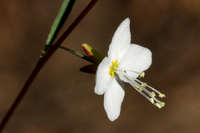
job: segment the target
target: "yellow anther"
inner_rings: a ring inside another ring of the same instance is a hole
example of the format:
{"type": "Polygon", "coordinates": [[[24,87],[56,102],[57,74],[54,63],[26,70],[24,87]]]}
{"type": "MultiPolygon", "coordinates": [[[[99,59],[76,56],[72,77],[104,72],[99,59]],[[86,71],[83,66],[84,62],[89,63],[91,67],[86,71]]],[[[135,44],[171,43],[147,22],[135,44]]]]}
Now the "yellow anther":
{"type": "Polygon", "coordinates": [[[139,87],[138,89],[139,91],[143,91],[143,88],[139,87]]]}
{"type": "Polygon", "coordinates": [[[153,98],[150,98],[150,101],[153,105],[155,103],[153,98]]]}
{"type": "Polygon", "coordinates": [[[142,87],[146,87],[148,85],[146,83],[142,82],[141,85],[142,87]]]}
{"type": "Polygon", "coordinates": [[[155,92],[151,92],[152,96],[153,99],[156,95],[155,92]]]}
{"type": "Polygon", "coordinates": [[[165,106],[165,103],[156,103],[155,105],[160,109],[165,106]]]}
{"type": "Polygon", "coordinates": [[[140,91],[143,91],[143,88],[138,84],[136,84],[136,88],[140,91]]]}
{"type": "Polygon", "coordinates": [[[110,66],[109,70],[109,74],[113,79],[114,75],[114,71],[112,71],[112,66],[110,66]]]}
{"type": "Polygon", "coordinates": [[[139,76],[139,78],[144,78],[145,76],[145,72],[142,72],[139,76]]]}
{"type": "Polygon", "coordinates": [[[158,103],[154,104],[160,109],[162,108],[160,104],[158,103]]]}
{"type": "Polygon", "coordinates": [[[165,105],[165,103],[163,102],[161,104],[163,108],[165,105]]]}
{"type": "Polygon", "coordinates": [[[162,98],[166,97],[165,94],[161,93],[160,92],[159,97],[162,98]]]}
{"type": "Polygon", "coordinates": [[[118,60],[114,60],[116,61],[112,61],[112,66],[118,68],[118,60]]]}
{"type": "Polygon", "coordinates": [[[114,60],[116,61],[112,61],[112,64],[109,69],[109,75],[113,78],[115,75],[117,71],[118,67],[118,60],[114,60]]]}

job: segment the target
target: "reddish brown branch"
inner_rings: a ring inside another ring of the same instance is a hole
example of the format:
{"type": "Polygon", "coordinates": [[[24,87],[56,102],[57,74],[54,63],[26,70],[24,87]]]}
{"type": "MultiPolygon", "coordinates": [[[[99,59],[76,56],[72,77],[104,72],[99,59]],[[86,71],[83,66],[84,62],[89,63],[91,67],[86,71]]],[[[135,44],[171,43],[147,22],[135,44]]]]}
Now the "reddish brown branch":
{"type": "Polygon", "coordinates": [[[9,120],[10,120],[14,112],[19,105],[30,88],[29,88],[39,73],[40,71],[50,58],[61,45],[64,40],[68,37],[73,30],[81,21],[86,15],[94,6],[98,0],[92,0],[87,6],[81,13],[68,28],[62,35],[55,43],[55,44],[50,47],[45,55],[41,58],[39,60],[37,64],[29,77],[25,83],[23,87],[18,95],[11,106],[8,111],[3,118],[0,124],[0,133],[2,133],[9,120]]]}

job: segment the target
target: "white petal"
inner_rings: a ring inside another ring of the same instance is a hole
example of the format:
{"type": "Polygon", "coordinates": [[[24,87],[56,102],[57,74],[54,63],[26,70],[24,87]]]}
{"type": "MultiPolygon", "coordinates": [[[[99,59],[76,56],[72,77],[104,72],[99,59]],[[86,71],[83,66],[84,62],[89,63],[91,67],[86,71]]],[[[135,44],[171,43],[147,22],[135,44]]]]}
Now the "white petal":
{"type": "Polygon", "coordinates": [[[97,69],[96,78],[96,82],[95,89],[94,89],[96,94],[100,95],[105,94],[103,93],[107,90],[109,82],[113,81],[112,80],[111,76],[109,74],[109,67],[111,64],[111,62],[109,58],[107,57],[105,57],[99,65],[97,69]]]}
{"type": "Polygon", "coordinates": [[[120,60],[120,59],[128,49],[129,46],[131,42],[131,38],[130,25],[130,19],[128,18],[126,18],[119,26],[115,32],[112,39],[110,46],[109,45],[108,57],[112,59],[112,60],[116,60],[116,59],[120,60]]]}
{"type": "Polygon", "coordinates": [[[105,92],[104,97],[104,107],[108,117],[110,121],[114,121],[115,120],[119,117],[121,109],[121,105],[123,101],[125,93],[124,92],[124,91],[116,80],[113,80],[110,86],[109,86],[110,88],[105,92]]]}
{"type": "MultiPolygon", "coordinates": [[[[142,72],[148,69],[150,66],[152,62],[152,54],[150,50],[146,48],[135,44],[131,44],[128,50],[123,57],[119,65],[119,69],[121,70],[125,70],[129,77],[133,78],[137,78],[141,72],[142,72]]],[[[122,81],[123,80],[124,80],[122,75],[121,77],[120,73],[119,76],[122,81]]]]}

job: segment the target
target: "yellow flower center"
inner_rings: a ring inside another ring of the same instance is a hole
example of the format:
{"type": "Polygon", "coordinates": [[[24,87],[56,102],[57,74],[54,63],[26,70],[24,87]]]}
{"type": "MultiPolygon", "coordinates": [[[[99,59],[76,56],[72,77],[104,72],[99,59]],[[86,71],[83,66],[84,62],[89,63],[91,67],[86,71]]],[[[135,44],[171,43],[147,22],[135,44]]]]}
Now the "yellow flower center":
{"type": "Polygon", "coordinates": [[[117,71],[118,67],[118,60],[114,60],[116,61],[112,61],[112,65],[109,67],[109,75],[113,78],[115,75],[117,71]]]}

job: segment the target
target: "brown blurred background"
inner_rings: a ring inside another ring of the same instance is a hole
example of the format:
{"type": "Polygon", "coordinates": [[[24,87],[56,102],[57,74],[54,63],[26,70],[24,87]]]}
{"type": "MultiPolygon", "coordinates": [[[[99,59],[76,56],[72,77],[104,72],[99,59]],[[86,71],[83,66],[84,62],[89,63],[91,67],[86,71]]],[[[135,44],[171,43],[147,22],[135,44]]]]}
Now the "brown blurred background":
{"type": "MultiPolygon", "coordinates": [[[[166,103],[166,107],[160,110],[155,107],[133,89],[127,86],[125,99],[123,103],[121,115],[118,120],[112,123],[107,118],[103,106],[103,96],[95,95],[93,91],[95,75],[92,75],[78,71],[80,68],[88,63],[62,50],[58,50],[43,69],[33,84],[30,90],[10,121],[6,128],[5,133],[65,133],[69,132],[76,133],[157,133],[200,133],[200,127],[200,56],[200,0],[194,0],[100,0],[95,7],[73,32],[63,45],[81,51],[80,44],[86,42],[90,44],[100,51],[106,54],[112,36],[116,28],[122,20],[128,16],[131,18],[131,22],[132,42],[145,46],[152,50],[153,56],[153,63],[144,80],[167,95],[166,103]]],[[[22,0],[10,1],[12,0],[1,0],[0,9],[0,39],[0,116],[1,120],[23,85],[37,61],[51,25],[61,4],[62,0],[53,1],[45,0],[36,0],[32,1],[22,0]]],[[[88,3],[86,0],[78,0],[66,26],[67,27],[88,3]]]]}

